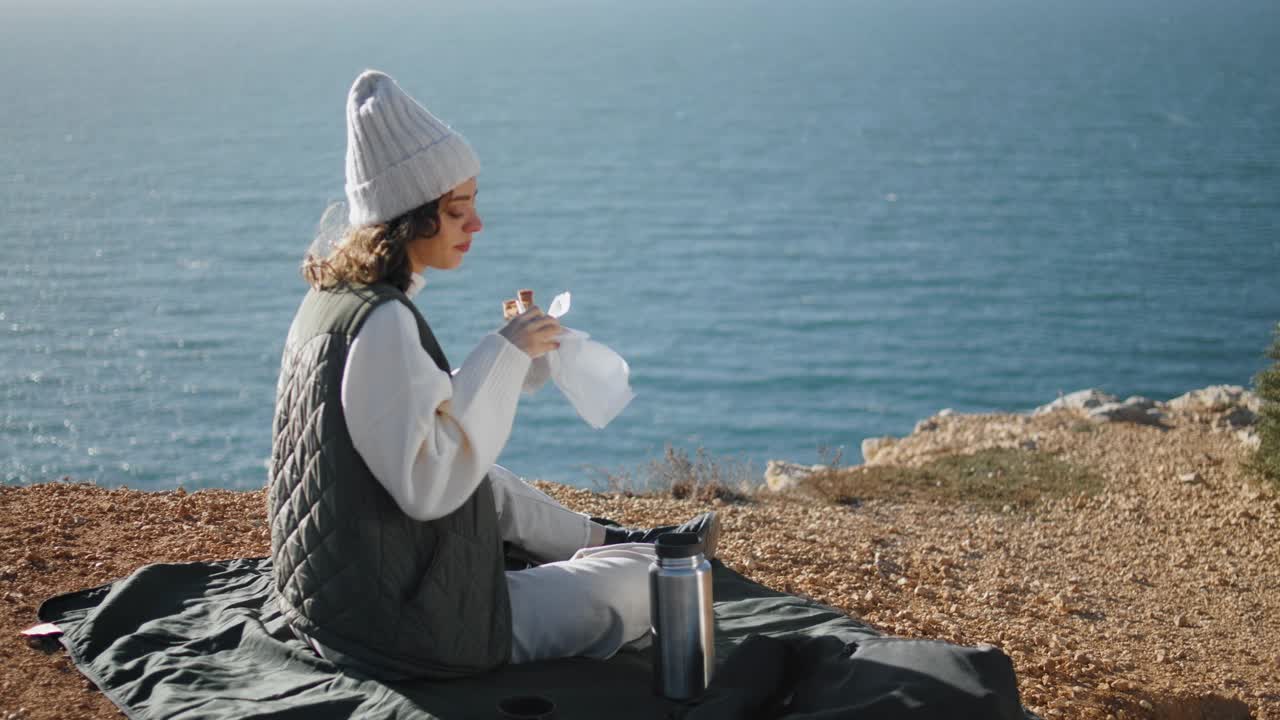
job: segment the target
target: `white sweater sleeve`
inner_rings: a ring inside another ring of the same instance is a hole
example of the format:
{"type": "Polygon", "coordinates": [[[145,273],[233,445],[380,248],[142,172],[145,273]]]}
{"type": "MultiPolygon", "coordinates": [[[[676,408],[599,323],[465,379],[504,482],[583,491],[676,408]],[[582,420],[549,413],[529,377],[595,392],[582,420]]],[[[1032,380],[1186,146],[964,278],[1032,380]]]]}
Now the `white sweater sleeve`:
{"type": "Polygon", "coordinates": [[[496,333],[486,336],[453,375],[440,370],[421,346],[416,321],[411,311],[399,302],[386,302],[371,312],[348,351],[340,398],[353,445],[375,476],[406,514],[417,520],[431,520],[451,513],[469,498],[497,458],[509,437],[522,385],[530,368],[530,357],[496,333]]]}

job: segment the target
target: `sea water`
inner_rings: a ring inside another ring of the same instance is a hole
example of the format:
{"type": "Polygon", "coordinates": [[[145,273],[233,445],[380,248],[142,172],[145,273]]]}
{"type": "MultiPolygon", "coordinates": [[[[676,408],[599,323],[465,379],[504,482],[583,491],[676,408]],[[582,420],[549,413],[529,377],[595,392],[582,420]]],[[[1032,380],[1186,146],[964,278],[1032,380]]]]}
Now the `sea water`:
{"type": "Polygon", "coordinates": [[[265,481],[275,386],[284,334],[305,288],[296,270],[326,203],[342,198],[345,91],[359,70],[380,67],[471,141],[482,160],[479,206],[485,225],[460,271],[431,274],[418,302],[455,365],[501,321],[501,301],[523,286],[545,299],[571,289],[575,307],[567,319],[629,360],[636,399],[606,430],[591,430],[552,387],[524,400],[501,462],[525,475],[584,485],[605,471],[633,471],[671,445],[762,466],[769,457],[814,463],[825,446],[856,462],[862,438],[905,433],[933,411],[1024,411],[1086,386],[1162,399],[1213,383],[1250,384],[1280,316],[1280,6],[1270,0],[1077,3],[703,0],[419,3],[122,3],[51,2],[3,6],[0,32],[0,481],[21,484],[68,477],[130,487],[260,487],[265,481]]]}

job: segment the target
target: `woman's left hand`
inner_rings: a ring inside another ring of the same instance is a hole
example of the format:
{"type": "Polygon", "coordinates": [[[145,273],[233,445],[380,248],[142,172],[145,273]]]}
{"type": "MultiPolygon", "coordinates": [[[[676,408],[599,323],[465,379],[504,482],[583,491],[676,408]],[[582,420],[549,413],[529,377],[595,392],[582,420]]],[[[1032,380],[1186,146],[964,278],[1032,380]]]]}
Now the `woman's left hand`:
{"type": "Polygon", "coordinates": [[[526,353],[531,359],[535,359],[546,353],[559,347],[559,342],[555,339],[561,334],[561,326],[556,318],[546,315],[537,306],[532,306],[509,322],[499,333],[511,343],[526,353]]]}

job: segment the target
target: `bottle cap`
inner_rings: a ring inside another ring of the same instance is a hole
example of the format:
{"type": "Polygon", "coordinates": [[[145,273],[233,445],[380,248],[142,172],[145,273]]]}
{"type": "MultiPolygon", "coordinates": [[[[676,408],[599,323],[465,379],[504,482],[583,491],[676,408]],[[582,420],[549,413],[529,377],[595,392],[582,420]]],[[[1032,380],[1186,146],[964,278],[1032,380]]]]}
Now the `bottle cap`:
{"type": "Polygon", "coordinates": [[[703,553],[703,546],[700,538],[696,533],[688,532],[673,532],[660,535],[655,542],[657,557],[662,558],[689,558],[703,553]]]}

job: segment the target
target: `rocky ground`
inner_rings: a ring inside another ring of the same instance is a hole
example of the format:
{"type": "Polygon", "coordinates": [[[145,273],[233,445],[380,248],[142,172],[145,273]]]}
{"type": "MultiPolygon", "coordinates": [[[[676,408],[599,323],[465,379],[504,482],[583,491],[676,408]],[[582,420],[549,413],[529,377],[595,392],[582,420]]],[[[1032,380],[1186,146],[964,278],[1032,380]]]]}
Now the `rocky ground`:
{"type": "MultiPolygon", "coordinates": [[[[856,481],[858,500],[833,503],[829,493],[813,492],[801,471],[772,478],[782,491],[761,490],[742,502],[715,501],[725,518],[721,557],[728,565],[767,585],[812,597],[863,618],[888,633],[1000,646],[1014,659],[1025,704],[1047,718],[1280,718],[1280,499],[1274,489],[1251,480],[1244,468],[1256,399],[1219,390],[1177,403],[1120,402],[1096,396],[1072,396],[1036,415],[941,415],[922,421],[911,437],[870,441],[866,466],[820,471],[827,482],[856,481]],[[1041,454],[1103,480],[1086,492],[1062,492],[1033,505],[971,503],[868,483],[879,467],[927,467],[938,459],[994,449],[1041,454]]],[[[0,686],[0,718],[115,718],[119,712],[69,664],[64,653],[28,645],[17,633],[35,622],[35,608],[49,595],[109,582],[146,563],[264,555],[269,548],[263,492],[142,492],[66,482],[0,489],[0,686]]],[[[638,526],[684,520],[706,503],[658,494],[599,493],[544,483],[543,488],[577,509],[638,526]]]]}

